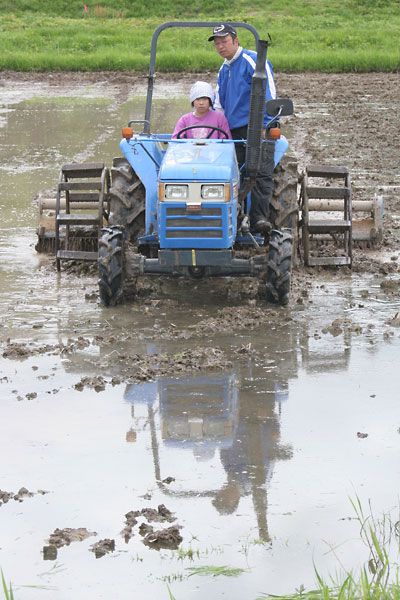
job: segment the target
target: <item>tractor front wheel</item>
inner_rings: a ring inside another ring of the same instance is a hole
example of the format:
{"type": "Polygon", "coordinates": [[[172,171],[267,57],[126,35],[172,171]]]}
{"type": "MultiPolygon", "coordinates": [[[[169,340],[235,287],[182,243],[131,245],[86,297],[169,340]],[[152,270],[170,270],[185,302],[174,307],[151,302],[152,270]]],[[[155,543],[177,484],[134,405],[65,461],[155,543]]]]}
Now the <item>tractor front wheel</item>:
{"type": "Polygon", "coordinates": [[[285,306],[289,301],[291,276],[292,256],[292,236],[289,229],[280,230],[271,230],[269,245],[269,250],[267,272],[266,297],[268,301],[285,306]]]}
{"type": "Polygon", "coordinates": [[[124,278],[124,234],[122,229],[118,227],[108,227],[102,229],[102,234],[99,240],[98,258],[99,278],[99,291],[101,303],[105,306],[115,306],[121,298],[124,278]]]}
{"type": "Polygon", "coordinates": [[[133,244],[137,244],[137,238],[144,233],[145,225],[145,190],[142,183],[126,159],[116,158],[113,162],[113,166],[111,170],[111,179],[112,181],[109,193],[111,214],[110,217],[110,225],[124,227],[126,239],[133,244]]]}
{"type": "Polygon", "coordinates": [[[292,247],[293,252],[292,261],[294,267],[297,263],[298,231],[299,210],[298,201],[298,165],[295,159],[289,156],[284,156],[279,164],[275,167],[274,174],[274,189],[272,198],[270,202],[269,217],[273,229],[290,229],[293,240],[292,247]]]}

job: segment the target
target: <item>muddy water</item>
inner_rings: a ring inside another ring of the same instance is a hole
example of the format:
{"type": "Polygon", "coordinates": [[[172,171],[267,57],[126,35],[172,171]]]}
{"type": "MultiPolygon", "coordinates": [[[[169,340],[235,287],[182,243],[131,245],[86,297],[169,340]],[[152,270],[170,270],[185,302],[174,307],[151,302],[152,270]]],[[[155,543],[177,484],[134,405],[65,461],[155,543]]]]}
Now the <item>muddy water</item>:
{"type": "MultiPolygon", "coordinates": [[[[0,490],[15,493],[23,487],[34,494],[0,502],[0,566],[14,583],[17,598],[62,600],[117,597],[122,600],[134,597],[168,598],[168,584],[177,600],[206,596],[239,600],[256,598],[261,593],[283,593],[314,584],[313,560],[322,575],[356,567],[369,557],[358,537],[358,527],[348,498],[358,496],[366,508],[370,499],[376,514],[397,508],[400,437],[398,393],[399,321],[394,317],[400,309],[396,245],[369,253],[366,261],[375,268],[365,268],[360,254],[354,273],[295,272],[292,303],[288,309],[265,308],[233,282],[210,283],[163,282],[156,295],[135,304],[106,310],[98,305],[95,274],[55,273],[53,259],[35,254],[35,195],[54,188],[60,163],[75,160],[105,160],[109,164],[118,151],[119,128],[129,119],[143,117],[143,87],[92,82],[71,85],[16,81],[0,87],[0,210],[0,300],[1,314],[0,490]],[[144,544],[138,528],[143,523],[160,530],[177,524],[183,540],[178,551],[144,544]],[[97,534],[59,548],[54,556],[42,552],[55,528],[83,528],[97,534]],[[223,566],[244,570],[236,577],[193,574],[192,568],[223,566]],[[113,539],[116,549],[98,560],[90,550],[95,541],[113,539]],[[157,509],[161,504],[173,512],[175,521],[150,521],[145,508],[157,509]],[[127,512],[140,512],[126,542],[127,512]]],[[[169,129],[184,106],[182,83],[162,88],[171,100],[155,99],[155,123],[167,117],[169,129]]]]}

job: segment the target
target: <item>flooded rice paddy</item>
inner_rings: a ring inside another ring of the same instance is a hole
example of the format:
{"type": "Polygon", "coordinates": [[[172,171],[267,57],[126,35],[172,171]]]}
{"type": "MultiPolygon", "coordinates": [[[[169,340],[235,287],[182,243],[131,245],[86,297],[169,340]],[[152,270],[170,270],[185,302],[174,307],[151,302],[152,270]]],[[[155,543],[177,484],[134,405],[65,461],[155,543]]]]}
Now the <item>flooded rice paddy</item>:
{"type": "MultiPolygon", "coordinates": [[[[5,77],[0,88],[0,315],[0,567],[13,583],[17,600],[56,600],[148,597],[157,600],[169,599],[168,585],[176,600],[207,597],[252,600],[264,593],[288,593],[302,585],[314,587],[314,563],[323,576],[359,566],[369,559],[350,500],[358,497],[368,513],[370,501],[375,515],[389,513],[397,521],[400,441],[399,374],[400,328],[398,209],[399,176],[393,156],[380,171],[372,144],[355,152],[345,148],[353,163],[356,194],[361,195],[375,185],[384,196],[391,215],[381,248],[357,250],[354,271],[296,270],[290,307],[265,306],[254,298],[251,281],[187,282],[162,280],[142,301],[106,310],[99,305],[95,272],[56,271],[52,257],[35,253],[37,212],[34,197],[53,193],[60,165],[72,161],[111,161],[118,153],[119,131],[129,118],[143,118],[145,81],[68,78],[59,77],[30,79],[5,77]],[[218,576],[211,569],[226,567],[218,576]]],[[[324,75],[317,98],[302,94],[292,126],[293,144],[303,164],[320,149],[322,156],[337,156],[337,131],[334,127],[305,141],[303,127],[309,118],[325,123],[334,110],[329,77],[324,75]]],[[[188,107],[184,96],[191,79],[169,83],[163,81],[155,98],[154,130],[171,130],[177,116],[188,107]]],[[[358,96],[364,80],[355,78],[342,83],[340,98],[351,112],[351,95],[358,96]]],[[[398,98],[385,98],[379,110],[391,111],[398,103],[398,98]]],[[[295,98],[288,76],[281,83],[295,98]]],[[[366,107],[375,114],[374,104],[361,94],[366,107]]],[[[360,140],[369,139],[365,126],[360,128],[360,140]]],[[[310,76],[310,95],[317,94],[310,76]]]]}

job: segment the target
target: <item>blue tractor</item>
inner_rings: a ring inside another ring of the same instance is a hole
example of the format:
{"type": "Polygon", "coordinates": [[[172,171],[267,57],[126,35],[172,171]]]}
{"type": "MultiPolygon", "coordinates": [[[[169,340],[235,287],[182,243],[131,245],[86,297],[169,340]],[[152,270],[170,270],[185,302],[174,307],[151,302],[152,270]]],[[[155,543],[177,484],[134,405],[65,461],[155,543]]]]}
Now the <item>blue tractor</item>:
{"type": "MultiPolygon", "coordinates": [[[[272,115],[269,127],[279,128],[279,118],[293,113],[293,103],[287,98],[265,101],[267,41],[261,41],[254,27],[244,23],[232,23],[236,27],[242,27],[254,34],[257,50],[257,65],[253,76],[249,125],[245,164],[238,166],[233,139],[183,139],[180,134],[173,141],[170,134],[151,133],[151,112],[157,40],[160,33],[169,27],[214,27],[215,22],[177,23],[164,23],[156,29],[152,38],[145,116],[144,121],[130,121],[120,145],[123,157],[114,159],[111,174],[108,226],[101,230],[98,249],[99,285],[102,305],[111,306],[121,301],[126,280],[144,274],[159,274],[197,278],[216,276],[264,276],[266,300],[285,305],[289,299],[294,234],[297,226],[297,178],[292,173],[289,183],[277,183],[270,211],[273,228],[268,237],[250,233],[249,225],[250,193],[255,181],[259,162],[261,143],[272,143],[261,139],[264,111],[272,115]],[[144,128],[141,133],[134,133],[132,126],[144,128]]],[[[283,136],[275,141],[276,174],[278,179],[282,170],[279,164],[289,144],[283,136]]]]}

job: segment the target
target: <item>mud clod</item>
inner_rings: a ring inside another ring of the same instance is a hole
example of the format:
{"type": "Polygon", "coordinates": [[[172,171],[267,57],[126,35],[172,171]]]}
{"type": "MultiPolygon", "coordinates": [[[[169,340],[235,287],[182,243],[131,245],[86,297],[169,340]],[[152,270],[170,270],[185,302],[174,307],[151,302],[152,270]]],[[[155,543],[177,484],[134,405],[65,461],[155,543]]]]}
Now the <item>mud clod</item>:
{"type": "Polygon", "coordinates": [[[84,528],[66,528],[62,529],[56,528],[49,538],[48,542],[50,546],[55,546],[56,548],[60,548],[66,545],[70,545],[71,542],[79,542],[84,540],[91,536],[95,536],[98,534],[95,532],[91,532],[84,528]]]}
{"type": "Polygon", "coordinates": [[[58,551],[56,546],[54,545],[43,546],[43,559],[46,560],[55,560],[57,559],[58,551]]]}
{"type": "Polygon", "coordinates": [[[166,508],[164,504],[159,505],[157,510],[150,508],[146,508],[142,509],[141,514],[150,522],[164,522],[166,521],[171,522],[175,520],[173,513],[166,508]]]}
{"type": "Polygon", "coordinates": [[[29,344],[13,342],[8,341],[7,345],[5,349],[2,354],[3,358],[6,358],[14,360],[24,360],[31,356],[36,355],[50,353],[57,353],[59,349],[59,345],[47,345],[36,346],[32,344],[29,344]]]}
{"type": "Polygon", "coordinates": [[[76,390],[81,391],[85,388],[89,388],[93,389],[97,392],[104,391],[106,386],[107,381],[101,376],[95,377],[84,377],[77,383],[73,386],[76,390]]]}
{"type": "MultiPolygon", "coordinates": [[[[149,523],[154,522],[162,523],[165,522],[172,522],[177,519],[174,515],[164,504],[160,504],[157,509],[147,507],[140,510],[132,510],[125,514],[126,521],[126,525],[120,534],[124,537],[126,543],[128,543],[133,534],[133,528],[138,522],[138,518],[142,517],[148,521],[148,523],[142,522],[138,528],[139,534],[143,537],[147,538],[148,535],[154,534],[160,532],[154,532],[154,528],[149,523]]],[[[171,528],[164,530],[167,531],[171,528]]]]}
{"type": "Polygon", "coordinates": [[[17,492],[9,492],[0,490],[0,507],[11,499],[15,501],[21,502],[28,497],[32,497],[36,494],[45,495],[43,494],[49,493],[43,490],[39,490],[35,493],[30,491],[25,487],[21,487],[17,492]]]}
{"type": "Polygon", "coordinates": [[[10,499],[14,497],[12,492],[10,492],[12,493],[1,490],[0,491],[0,506],[3,504],[7,503],[10,499]]]}
{"type": "Polygon", "coordinates": [[[35,494],[34,493],[29,491],[27,488],[23,487],[22,486],[14,497],[14,500],[21,501],[26,497],[31,497],[35,494]]]}
{"type": "Polygon", "coordinates": [[[183,540],[183,539],[180,533],[180,527],[176,525],[165,529],[153,531],[146,535],[143,541],[144,544],[155,549],[177,549],[183,540]]]}
{"type": "Polygon", "coordinates": [[[114,552],[115,548],[115,540],[111,539],[105,538],[106,539],[100,540],[91,546],[91,551],[95,553],[96,558],[102,558],[106,553],[114,552]]]}
{"type": "Polygon", "coordinates": [[[153,526],[150,525],[146,523],[142,523],[139,527],[139,531],[140,535],[144,537],[145,536],[153,532],[154,530],[153,526]]]}
{"type": "Polygon", "coordinates": [[[130,539],[133,535],[133,528],[138,522],[137,517],[139,517],[141,513],[141,511],[130,511],[125,515],[126,521],[126,525],[122,531],[121,530],[121,534],[124,538],[126,543],[128,543],[130,539]]]}

